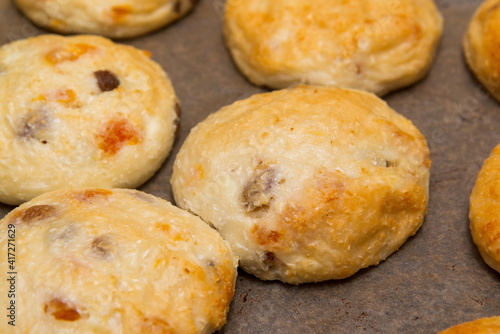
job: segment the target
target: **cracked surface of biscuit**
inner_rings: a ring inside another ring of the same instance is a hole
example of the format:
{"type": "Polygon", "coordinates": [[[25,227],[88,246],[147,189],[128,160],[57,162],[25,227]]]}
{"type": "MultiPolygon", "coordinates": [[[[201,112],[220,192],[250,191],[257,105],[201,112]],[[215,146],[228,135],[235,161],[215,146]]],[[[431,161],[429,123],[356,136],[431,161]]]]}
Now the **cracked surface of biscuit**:
{"type": "Polygon", "coordinates": [[[176,202],[181,207],[195,213],[214,226],[231,245],[243,269],[263,279],[277,279],[290,283],[311,282],[348,277],[362,268],[377,264],[399,248],[421,225],[427,210],[430,159],[426,139],[411,122],[388,107],[386,103],[370,93],[334,88],[304,85],[289,89],[256,95],[223,108],[193,128],[177,156],[171,181],[176,202]]]}
{"type": "Polygon", "coordinates": [[[463,46],[466,60],[470,68],[481,83],[485,86],[495,99],[500,100],[500,0],[485,0],[476,11],[470,23],[463,41],[463,46]]]}
{"type": "MultiPolygon", "coordinates": [[[[16,333],[38,333],[42,334],[65,333],[211,333],[224,325],[235,286],[237,260],[218,233],[198,218],[159,198],[134,190],[119,189],[71,188],[44,194],[12,211],[0,223],[0,267],[5,272],[9,272],[7,260],[8,236],[15,232],[15,297],[17,317],[16,333]]],[[[1,283],[0,288],[0,301],[5,305],[9,305],[8,292],[10,284],[1,283]]],[[[0,333],[10,333],[11,327],[4,320],[0,324],[0,333]]]]}
{"type": "Polygon", "coordinates": [[[182,17],[192,10],[198,0],[150,0],[146,1],[136,0],[111,0],[106,1],[92,0],[15,0],[16,5],[29,19],[39,26],[61,33],[74,33],[97,34],[112,38],[127,38],[139,36],[158,29],[182,17]]]}
{"type": "Polygon", "coordinates": [[[277,88],[284,88],[300,83],[346,87],[366,90],[380,95],[416,82],[424,76],[431,65],[443,28],[443,20],[432,0],[413,0],[409,1],[377,0],[373,1],[355,0],[346,1],[336,0],[323,0],[312,2],[305,0],[228,0],[225,5],[224,28],[226,43],[236,63],[244,75],[254,84],[277,88]]]}
{"type": "Polygon", "coordinates": [[[47,191],[69,186],[91,186],[135,188],[147,180],[160,166],[168,154],[173,143],[178,121],[178,101],[169,79],[159,65],[149,59],[147,52],[114,43],[102,37],[92,36],[63,37],[51,35],[37,37],[8,44],[0,48],[0,107],[0,201],[10,204],[19,204],[47,191]]]}
{"type": "Polygon", "coordinates": [[[481,255],[486,263],[500,273],[500,168],[500,144],[491,153],[489,157],[485,162],[478,176],[470,198],[470,208],[469,212],[470,228],[473,239],[481,255]]]}

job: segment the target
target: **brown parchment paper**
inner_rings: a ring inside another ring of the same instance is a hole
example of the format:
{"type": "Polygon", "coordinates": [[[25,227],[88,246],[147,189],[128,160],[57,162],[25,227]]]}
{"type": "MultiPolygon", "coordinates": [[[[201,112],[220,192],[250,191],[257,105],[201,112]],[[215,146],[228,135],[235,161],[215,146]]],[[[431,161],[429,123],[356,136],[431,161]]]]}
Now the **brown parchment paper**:
{"type": "MultiPolygon", "coordinates": [[[[474,10],[480,4],[480,0],[437,0],[438,5],[445,19],[445,29],[436,60],[428,76],[418,84],[385,97],[391,107],[413,121],[429,141],[432,162],[429,211],[423,226],[400,250],[376,267],[365,269],[348,279],[295,286],[274,282],[264,282],[240,271],[227,323],[221,333],[435,333],[452,325],[482,317],[500,315],[500,276],[483,262],[471,238],[468,227],[468,206],[470,193],[478,171],[493,147],[500,142],[500,105],[491,98],[469,71],[463,59],[461,41],[474,10]]],[[[151,51],[154,59],[163,66],[171,78],[182,105],[181,131],[170,156],[156,175],[139,189],[172,201],[173,197],[169,181],[175,156],[191,128],[220,107],[264,90],[252,85],[239,74],[223,44],[221,15],[224,0],[201,0],[194,12],[177,23],[146,36],[121,42],[151,51]]],[[[32,25],[14,6],[10,0],[0,0],[0,44],[48,32],[32,25]]],[[[0,218],[13,207],[0,205],[0,218]]]]}

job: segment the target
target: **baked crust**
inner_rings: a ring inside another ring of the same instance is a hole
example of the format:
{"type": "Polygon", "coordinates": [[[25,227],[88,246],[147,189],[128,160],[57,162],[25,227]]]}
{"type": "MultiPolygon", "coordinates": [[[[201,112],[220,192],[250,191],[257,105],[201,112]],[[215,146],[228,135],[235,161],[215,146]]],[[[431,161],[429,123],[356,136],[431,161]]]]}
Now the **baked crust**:
{"type": "Polygon", "coordinates": [[[340,1],[323,0],[312,2],[305,0],[228,0],[225,5],[224,28],[226,43],[239,69],[254,84],[277,88],[283,88],[300,83],[336,86],[361,89],[382,95],[420,80],[427,72],[433,60],[443,28],[443,20],[432,0],[391,1],[387,0],[364,1],[360,0],[340,1]]]}
{"type": "Polygon", "coordinates": [[[496,271],[500,272],[500,205],[499,201],[500,197],[500,145],[492,150],[490,157],[485,162],[478,176],[470,198],[470,209],[469,214],[471,234],[476,245],[485,262],[496,271]]]}
{"type": "Polygon", "coordinates": [[[240,259],[240,267],[264,280],[278,279],[288,283],[300,283],[345,278],[365,267],[378,264],[401,246],[421,225],[427,208],[429,171],[429,153],[425,139],[411,122],[389,108],[387,104],[372,94],[359,91],[301,85],[290,89],[256,95],[223,108],[192,129],[176,158],[171,183],[177,205],[198,215],[215,226],[240,259]]]}
{"type": "Polygon", "coordinates": [[[117,44],[99,36],[86,36],[64,37],[53,35],[45,35],[8,44],[0,48],[0,130],[0,201],[10,204],[19,204],[45,192],[69,186],[81,187],[92,186],[135,188],[147,180],[159,168],[171,149],[177,127],[179,104],[170,80],[158,64],[152,61],[148,52],[117,44]]]}
{"type": "Polygon", "coordinates": [[[463,45],[465,56],[467,63],[480,82],[485,86],[495,99],[500,100],[500,4],[500,0],[485,0],[475,13],[471,21],[463,41],[463,45]]]}
{"type": "Polygon", "coordinates": [[[494,334],[500,332],[500,317],[493,317],[489,318],[483,318],[473,321],[454,326],[446,330],[439,333],[440,334],[494,334]]]}
{"type": "MultiPolygon", "coordinates": [[[[173,206],[165,200],[134,190],[89,188],[72,188],[44,194],[12,211],[0,223],[0,267],[4,273],[16,270],[15,297],[8,299],[9,284],[0,284],[0,301],[7,306],[13,298],[16,308],[16,332],[48,334],[59,333],[211,333],[223,326],[234,291],[237,260],[219,234],[198,218],[173,206]],[[14,232],[15,257],[14,270],[7,269],[8,230],[14,232]]],[[[0,321],[0,332],[9,333],[12,328],[6,321],[0,321]]]]}
{"type": "Polygon", "coordinates": [[[136,0],[109,0],[105,1],[93,0],[15,0],[16,4],[29,19],[39,26],[64,34],[73,33],[96,34],[112,38],[125,38],[136,37],[158,29],[180,18],[192,10],[198,0],[150,0],[146,1],[136,0]]]}

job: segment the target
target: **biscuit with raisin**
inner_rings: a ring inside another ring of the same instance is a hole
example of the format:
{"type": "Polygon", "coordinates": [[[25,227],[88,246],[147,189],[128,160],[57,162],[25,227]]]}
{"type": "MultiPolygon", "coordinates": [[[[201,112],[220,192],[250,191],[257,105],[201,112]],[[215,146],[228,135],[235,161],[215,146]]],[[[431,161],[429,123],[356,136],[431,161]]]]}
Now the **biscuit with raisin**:
{"type": "Polygon", "coordinates": [[[228,0],[225,5],[224,28],[226,43],[239,69],[254,84],[277,88],[283,88],[300,83],[362,89],[381,95],[421,80],[431,66],[443,28],[443,20],[432,0],[411,0],[407,1],[379,0],[366,1],[362,0],[322,0],[313,2],[306,0],[228,0]]]}
{"type": "Polygon", "coordinates": [[[223,108],[199,124],[191,131],[176,158],[171,182],[176,202],[180,207],[189,210],[215,226],[239,258],[242,269],[266,280],[278,279],[290,283],[314,282],[348,277],[362,268],[377,264],[399,248],[422,224],[427,208],[430,159],[426,139],[411,122],[391,109],[375,95],[366,92],[328,87],[302,86],[253,96],[223,108]]]}
{"type": "MultiPolygon", "coordinates": [[[[198,218],[161,199],[135,190],[90,188],[71,188],[44,194],[12,211],[0,223],[0,267],[3,272],[14,272],[15,298],[8,298],[9,284],[0,284],[0,300],[4,306],[14,299],[17,312],[16,332],[48,334],[61,333],[211,333],[224,325],[229,306],[234,293],[237,261],[230,248],[216,231],[198,218]],[[15,262],[8,264],[7,249],[15,245],[15,262]],[[8,241],[13,232],[15,241],[8,241]]],[[[12,327],[3,319],[0,323],[0,333],[10,333],[12,327]]]]}
{"type": "Polygon", "coordinates": [[[95,34],[113,38],[128,38],[142,35],[160,28],[180,18],[190,12],[198,0],[150,0],[146,1],[134,0],[116,0],[110,1],[88,0],[15,0],[16,5],[29,19],[39,26],[64,34],[73,33],[95,34]]]}
{"type": "Polygon", "coordinates": [[[160,66],[149,58],[150,53],[127,46],[116,44],[104,38],[96,36],[63,37],[54,35],[45,35],[4,45],[0,50],[0,202],[16,204],[29,200],[42,193],[67,186],[82,187],[115,187],[134,188],[142,184],[159,168],[171,149],[178,124],[179,104],[170,80],[160,66]]]}

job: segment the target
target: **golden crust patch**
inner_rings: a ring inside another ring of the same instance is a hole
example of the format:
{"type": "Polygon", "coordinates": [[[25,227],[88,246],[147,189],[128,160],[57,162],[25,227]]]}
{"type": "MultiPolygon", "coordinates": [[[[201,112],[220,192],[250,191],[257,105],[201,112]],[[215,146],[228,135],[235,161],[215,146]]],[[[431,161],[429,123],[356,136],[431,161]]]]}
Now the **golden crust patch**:
{"type": "Polygon", "coordinates": [[[500,144],[492,150],[489,157],[484,163],[483,167],[479,173],[470,198],[470,208],[469,212],[470,228],[473,239],[483,258],[488,265],[500,273],[500,222],[498,218],[500,211],[500,205],[497,203],[500,199],[500,144]]]}
{"type": "Polygon", "coordinates": [[[45,57],[46,61],[53,65],[57,65],[64,62],[69,61],[77,61],[81,57],[86,54],[96,49],[96,47],[88,44],[83,43],[79,43],[73,44],[69,43],[64,46],[54,49],[48,53],[45,57]]]}
{"type": "Polygon", "coordinates": [[[123,117],[119,117],[110,120],[103,125],[97,137],[97,142],[98,148],[108,155],[112,156],[117,154],[120,150],[120,149],[126,145],[137,145],[141,140],[141,135],[134,125],[127,119],[123,117]]]}
{"type": "Polygon", "coordinates": [[[500,101],[500,0],[485,0],[476,11],[470,23],[463,41],[463,46],[466,60],[469,66],[476,76],[496,99],[500,101]]]}

